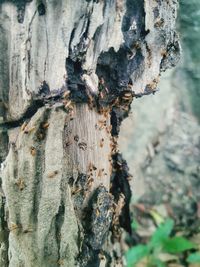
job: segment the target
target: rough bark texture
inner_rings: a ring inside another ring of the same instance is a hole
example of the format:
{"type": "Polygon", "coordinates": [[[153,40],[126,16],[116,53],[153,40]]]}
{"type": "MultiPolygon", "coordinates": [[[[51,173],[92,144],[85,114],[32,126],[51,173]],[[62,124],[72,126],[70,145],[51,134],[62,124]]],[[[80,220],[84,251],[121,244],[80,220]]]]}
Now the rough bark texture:
{"type": "Polygon", "coordinates": [[[3,188],[1,203],[0,245],[1,266],[19,267],[92,266],[121,266],[122,246],[122,227],[130,233],[129,203],[131,195],[128,168],[117,148],[117,141],[120,123],[128,114],[132,98],[156,93],[160,72],[175,65],[179,57],[179,45],[175,27],[177,0],[126,0],[90,1],[83,0],[15,1],[0,1],[0,76],[0,90],[1,140],[0,144],[1,176],[3,188]]]}

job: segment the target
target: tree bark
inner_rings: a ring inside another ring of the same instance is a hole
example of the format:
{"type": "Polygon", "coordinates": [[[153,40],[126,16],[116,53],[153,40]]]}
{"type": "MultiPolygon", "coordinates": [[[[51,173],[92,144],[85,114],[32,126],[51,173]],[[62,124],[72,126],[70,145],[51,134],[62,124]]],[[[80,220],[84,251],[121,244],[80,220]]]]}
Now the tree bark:
{"type": "Polygon", "coordinates": [[[2,189],[0,205],[1,209],[0,219],[0,244],[1,266],[9,267],[102,266],[123,266],[122,257],[124,250],[124,230],[131,234],[129,207],[131,195],[128,167],[118,150],[117,141],[121,121],[128,116],[132,99],[157,92],[160,72],[175,65],[179,57],[179,45],[175,27],[177,0],[160,1],[148,0],[115,0],[101,1],[82,0],[16,1],[0,1],[0,50],[0,97],[1,135],[0,150],[2,189]]]}

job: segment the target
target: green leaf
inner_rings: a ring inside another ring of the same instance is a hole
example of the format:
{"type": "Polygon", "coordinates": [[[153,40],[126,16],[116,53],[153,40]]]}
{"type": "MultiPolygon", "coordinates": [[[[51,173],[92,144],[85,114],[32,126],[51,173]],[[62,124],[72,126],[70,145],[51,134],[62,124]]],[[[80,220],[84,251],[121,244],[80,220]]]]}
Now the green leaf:
{"type": "Polygon", "coordinates": [[[128,250],[126,254],[127,266],[130,267],[134,266],[134,264],[135,264],[141,260],[143,258],[148,255],[149,251],[147,246],[143,245],[139,245],[137,246],[136,246],[128,250]]]}
{"type": "Polygon", "coordinates": [[[150,210],[149,213],[153,218],[156,224],[159,225],[162,223],[164,223],[164,218],[155,210],[150,210]]]}
{"type": "Polygon", "coordinates": [[[169,219],[168,218],[165,222],[165,223],[160,224],[156,231],[154,233],[151,239],[149,244],[150,248],[156,248],[162,245],[164,241],[168,238],[173,228],[174,224],[173,220],[169,219]]]}
{"type": "Polygon", "coordinates": [[[165,240],[164,244],[163,245],[163,250],[169,253],[175,254],[178,253],[194,248],[195,248],[196,245],[186,239],[182,237],[176,237],[169,239],[165,240]]]}
{"type": "Polygon", "coordinates": [[[164,262],[163,262],[157,258],[153,258],[153,261],[152,259],[153,266],[160,267],[165,267],[166,266],[164,262]]]}
{"type": "Polygon", "coordinates": [[[187,262],[192,263],[200,263],[200,253],[193,253],[189,255],[187,259],[187,262]]]}
{"type": "Polygon", "coordinates": [[[136,220],[133,220],[131,224],[131,225],[132,230],[136,230],[135,231],[139,228],[139,225],[136,220]]]}

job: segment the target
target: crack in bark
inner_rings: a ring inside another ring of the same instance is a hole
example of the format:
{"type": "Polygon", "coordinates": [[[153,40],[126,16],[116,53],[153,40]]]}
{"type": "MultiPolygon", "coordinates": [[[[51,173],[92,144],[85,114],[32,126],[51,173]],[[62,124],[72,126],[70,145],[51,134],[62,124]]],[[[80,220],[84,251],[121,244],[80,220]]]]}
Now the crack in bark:
{"type": "Polygon", "coordinates": [[[27,80],[30,79],[31,63],[31,54],[30,52],[32,43],[31,45],[31,41],[32,36],[31,31],[31,26],[36,15],[37,11],[36,9],[35,12],[34,12],[30,22],[28,26],[28,37],[26,41],[26,48],[28,60],[27,63],[27,75],[25,77],[25,86],[27,94],[29,94],[29,92],[27,86],[27,80]],[[28,48],[27,50],[27,46],[29,46],[28,48]]]}
{"type": "Polygon", "coordinates": [[[55,225],[56,233],[55,231],[56,236],[55,236],[57,243],[58,251],[58,265],[62,265],[60,264],[59,263],[62,259],[60,252],[61,235],[61,229],[63,224],[65,211],[65,207],[61,199],[61,203],[59,207],[58,213],[56,214],[55,221],[55,225]]]}
{"type": "Polygon", "coordinates": [[[9,129],[18,127],[24,123],[27,120],[34,116],[34,115],[38,110],[40,108],[45,105],[41,99],[36,99],[38,100],[32,100],[32,102],[25,112],[24,113],[21,118],[20,118],[16,120],[5,121],[2,123],[0,123],[0,129],[9,129]]]}
{"type": "Polygon", "coordinates": [[[49,47],[48,34],[46,20],[46,18],[44,17],[46,28],[45,27],[46,31],[45,29],[46,39],[46,48],[47,48],[45,61],[44,64],[44,79],[45,81],[45,77],[47,69],[47,62],[49,54],[49,47]]]}
{"type": "Polygon", "coordinates": [[[83,221],[84,223],[83,228],[84,226],[84,236],[85,234],[84,242],[82,247],[82,251],[79,256],[80,266],[85,267],[94,266],[99,266],[100,260],[99,254],[108,235],[112,220],[113,214],[113,197],[108,192],[103,185],[97,188],[93,193],[91,197],[88,205],[85,211],[85,217],[83,221]]]}
{"type": "MultiPolygon", "coordinates": [[[[8,256],[7,252],[8,250],[9,244],[8,239],[9,235],[8,226],[7,224],[5,210],[6,210],[5,206],[5,202],[6,200],[4,195],[0,194],[0,229],[0,233],[1,257],[0,262],[2,265],[3,266],[8,266],[8,261],[9,263],[8,256]]],[[[0,181],[0,191],[1,189],[1,179],[0,181]]]]}

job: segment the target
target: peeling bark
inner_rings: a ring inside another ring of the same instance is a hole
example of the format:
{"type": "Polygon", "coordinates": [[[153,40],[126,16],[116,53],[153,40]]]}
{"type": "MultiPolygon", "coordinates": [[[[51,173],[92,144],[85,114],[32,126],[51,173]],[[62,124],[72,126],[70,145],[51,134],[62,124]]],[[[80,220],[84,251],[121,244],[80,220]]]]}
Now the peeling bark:
{"type": "Polygon", "coordinates": [[[0,252],[5,254],[3,266],[15,267],[44,266],[122,266],[122,228],[131,234],[129,207],[131,193],[128,181],[130,177],[127,165],[119,152],[117,142],[121,121],[128,116],[132,99],[156,92],[161,71],[175,65],[179,57],[179,45],[175,27],[177,1],[130,0],[88,1],[84,0],[52,1],[13,1],[0,1],[0,46],[2,52],[0,56],[0,111],[1,119],[0,126],[2,139],[1,150],[3,199],[5,194],[5,206],[1,204],[0,252]]]}

